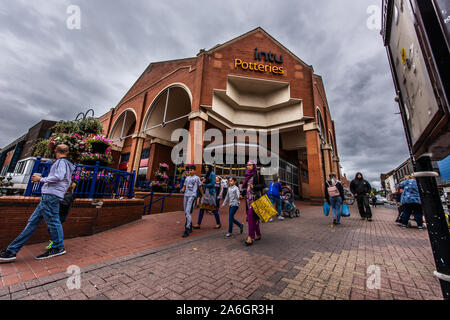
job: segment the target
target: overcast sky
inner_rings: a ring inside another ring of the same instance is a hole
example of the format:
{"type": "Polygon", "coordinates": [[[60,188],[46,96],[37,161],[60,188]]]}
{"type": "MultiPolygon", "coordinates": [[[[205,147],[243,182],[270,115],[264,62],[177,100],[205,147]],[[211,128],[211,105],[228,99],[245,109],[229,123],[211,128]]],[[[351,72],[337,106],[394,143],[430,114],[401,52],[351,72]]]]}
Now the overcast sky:
{"type": "Polygon", "coordinates": [[[297,0],[267,1],[229,0],[225,1],[207,0],[157,0],[84,0],[0,0],[0,104],[1,124],[0,147],[7,145],[42,119],[57,120],[74,119],[78,113],[92,107],[98,117],[115,106],[151,62],[196,56],[200,48],[209,49],[260,26],[307,63],[313,65],[315,72],[323,77],[328,100],[336,127],[338,148],[342,166],[349,179],[353,177],[360,170],[375,187],[380,188],[379,175],[394,168],[408,158],[406,141],[397,105],[394,101],[394,88],[386,54],[379,31],[367,27],[373,11],[367,12],[370,5],[381,6],[381,0],[297,0]],[[66,24],[71,15],[67,10],[70,5],[78,5],[81,11],[80,29],[69,29],[66,24]]]}

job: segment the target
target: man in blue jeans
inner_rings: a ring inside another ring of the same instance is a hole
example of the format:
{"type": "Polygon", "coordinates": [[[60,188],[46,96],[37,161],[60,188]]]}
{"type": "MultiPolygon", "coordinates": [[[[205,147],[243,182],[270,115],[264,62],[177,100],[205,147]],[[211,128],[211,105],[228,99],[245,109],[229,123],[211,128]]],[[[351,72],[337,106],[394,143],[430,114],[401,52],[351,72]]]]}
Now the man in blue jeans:
{"type": "Polygon", "coordinates": [[[21,234],[9,245],[7,249],[0,252],[0,262],[11,262],[16,259],[16,255],[25,244],[39,226],[43,219],[46,221],[50,234],[51,240],[53,241],[52,248],[41,255],[35,258],[39,260],[46,259],[65,254],[63,235],[63,231],[59,216],[59,209],[60,203],[63,199],[66,192],[72,181],[72,176],[75,166],[65,158],[69,155],[69,146],[62,144],[57,146],[55,151],[57,160],[52,166],[48,177],[43,178],[37,175],[33,175],[31,182],[43,182],[41,200],[32,215],[29,219],[27,225],[21,234]]]}
{"type": "MultiPolygon", "coordinates": [[[[274,176],[273,182],[270,183],[269,186],[268,194],[267,194],[270,200],[275,206],[277,213],[278,220],[284,220],[284,217],[281,215],[282,213],[281,195],[282,187],[280,181],[279,183],[279,178],[278,176],[274,176]]],[[[273,221],[272,217],[269,221],[273,221]]]]}

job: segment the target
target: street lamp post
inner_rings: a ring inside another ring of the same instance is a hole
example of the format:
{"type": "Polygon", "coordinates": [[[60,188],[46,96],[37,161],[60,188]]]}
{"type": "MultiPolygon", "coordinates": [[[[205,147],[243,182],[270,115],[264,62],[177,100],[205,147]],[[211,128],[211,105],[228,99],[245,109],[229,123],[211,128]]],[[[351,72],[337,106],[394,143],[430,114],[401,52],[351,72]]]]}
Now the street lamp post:
{"type": "Polygon", "coordinates": [[[450,301],[450,236],[449,231],[435,178],[437,174],[433,170],[430,154],[424,154],[416,160],[416,171],[414,174],[418,184],[423,210],[427,224],[427,228],[437,271],[433,274],[439,278],[444,299],[450,301]]]}

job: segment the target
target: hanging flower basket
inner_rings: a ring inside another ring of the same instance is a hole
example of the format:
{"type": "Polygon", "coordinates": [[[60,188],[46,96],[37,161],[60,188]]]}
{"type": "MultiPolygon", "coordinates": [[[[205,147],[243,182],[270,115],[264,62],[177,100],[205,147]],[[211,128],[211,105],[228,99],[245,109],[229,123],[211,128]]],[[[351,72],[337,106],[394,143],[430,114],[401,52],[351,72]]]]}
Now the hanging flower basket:
{"type": "Polygon", "coordinates": [[[94,153],[98,153],[102,154],[106,152],[106,151],[109,146],[106,144],[102,142],[92,142],[91,144],[92,152],[94,153]]]}
{"type": "Polygon", "coordinates": [[[169,167],[167,163],[160,163],[159,166],[160,171],[165,172],[163,171],[167,171],[169,167]]]}
{"type": "Polygon", "coordinates": [[[91,153],[85,152],[81,154],[79,161],[79,163],[87,165],[96,165],[97,161],[98,161],[100,166],[106,166],[111,163],[111,155],[107,154],[91,153]]]}

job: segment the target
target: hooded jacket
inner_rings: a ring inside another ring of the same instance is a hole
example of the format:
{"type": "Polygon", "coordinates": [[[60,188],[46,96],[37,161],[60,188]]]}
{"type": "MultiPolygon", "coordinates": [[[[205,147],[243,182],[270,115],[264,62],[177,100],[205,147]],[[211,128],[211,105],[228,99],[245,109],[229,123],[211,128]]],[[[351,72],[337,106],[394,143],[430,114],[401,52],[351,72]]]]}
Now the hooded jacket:
{"type": "Polygon", "coordinates": [[[351,181],[350,185],[350,189],[353,194],[357,194],[358,196],[363,195],[369,194],[371,191],[371,187],[370,183],[365,180],[364,179],[362,174],[358,172],[355,176],[355,179],[351,181]],[[361,175],[361,179],[356,178],[359,175],[361,175]]]}

